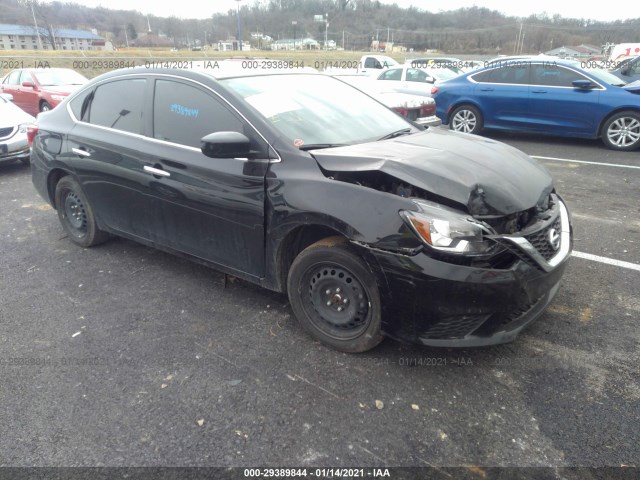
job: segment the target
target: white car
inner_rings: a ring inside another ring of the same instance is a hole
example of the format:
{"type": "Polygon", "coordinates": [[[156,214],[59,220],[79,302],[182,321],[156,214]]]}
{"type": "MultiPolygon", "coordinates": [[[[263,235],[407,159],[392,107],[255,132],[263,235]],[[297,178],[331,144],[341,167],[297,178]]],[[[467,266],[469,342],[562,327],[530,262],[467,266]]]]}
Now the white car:
{"type": "Polygon", "coordinates": [[[385,105],[397,113],[418,124],[427,127],[433,127],[441,125],[441,120],[435,115],[436,105],[434,100],[429,96],[402,93],[392,89],[386,88],[384,84],[368,77],[356,75],[333,75],[334,77],[347,83],[362,91],[385,105]]]}
{"type": "Polygon", "coordinates": [[[391,68],[383,72],[377,77],[377,81],[384,82],[387,88],[403,93],[418,95],[431,96],[433,86],[440,82],[454,78],[458,75],[447,69],[440,69],[418,68],[414,67],[410,64],[406,64],[395,68],[391,68]]]}
{"type": "Polygon", "coordinates": [[[5,163],[19,160],[29,165],[30,151],[27,135],[28,126],[35,123],[36,119],[32,116],[28,114],[14,104],[12,96],[7,94],[0,94],[0,163],[5,163]]]}

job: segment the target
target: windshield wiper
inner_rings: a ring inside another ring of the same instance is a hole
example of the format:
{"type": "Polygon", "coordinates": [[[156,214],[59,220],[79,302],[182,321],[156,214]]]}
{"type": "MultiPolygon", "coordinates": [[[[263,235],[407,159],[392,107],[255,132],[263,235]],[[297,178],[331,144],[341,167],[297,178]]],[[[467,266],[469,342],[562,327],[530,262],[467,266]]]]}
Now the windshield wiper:
{"type": "Polygon", "coordinates": [[[378,139],[377,141],[385,140],[395,138],[404,135],[410,134],[412,129],[410,128],[406,128],[393,132],[378,139]]]}
{"type": "Polygon", "coordinates": [[[323,143],[320,143],[316,144],[306,144],[298,148],[301,150],[305,151],[319,149],[331,148],[345,146],[345,144],[339,144],[323,143]]]}

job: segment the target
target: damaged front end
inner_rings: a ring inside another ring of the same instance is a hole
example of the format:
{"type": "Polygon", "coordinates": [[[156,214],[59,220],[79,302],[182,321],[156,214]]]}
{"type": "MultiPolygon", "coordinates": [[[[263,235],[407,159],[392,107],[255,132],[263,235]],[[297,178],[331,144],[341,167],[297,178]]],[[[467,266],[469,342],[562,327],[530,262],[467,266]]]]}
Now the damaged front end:
{"type": "Polygon", "coordinates": [[[397,234],[383,235],[375,242],[354,242],[374,259],[388,287],[388,297],[383,308],[383,328],[387,336],[432,346],[459,347],[483,346],[512,341],[527,324],[541,315],[556,293],[572,248],[570,215],[563,201],[554,191],[549,174],[530,159],[520,162],[518,156],[508,175],[468,169],[458,163],[442,164],[436,153],[431,152],[431,158],[407,161],[386,155],[384,150],[366,162],[359,151],[360,166],[347,161],[342,168],[335,151],[320,153],[326,156],[317,159],[325,176],[332,180],[350,183],[405,198],[407,207],[398,211],[403,226],[397,234]],[[522,177],[512,174],[517,165],[523,166],[522,177]]]}

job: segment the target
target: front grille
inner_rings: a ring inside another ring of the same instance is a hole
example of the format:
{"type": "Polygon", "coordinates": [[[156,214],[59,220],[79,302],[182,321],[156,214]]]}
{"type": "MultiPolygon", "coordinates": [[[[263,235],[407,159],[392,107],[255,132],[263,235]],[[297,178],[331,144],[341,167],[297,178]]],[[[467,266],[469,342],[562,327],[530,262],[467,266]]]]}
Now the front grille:
{"type": "Polygon", "coordinates": [[[456,339],[463,338],[477,329],[490,315],[484,314],[479,315],[467,315],[455,316],[444,318],[421,334],[419,337],[433,339],[456,339]]]}
{"type": "Polygon", "coordinates": [[[554,228],[556,232],[559,235],[561,231],[561,220],[559,215],[554,222],[546,228],[524,237],[530,242],[546,261],[548,261],[557,253],[557,249],[554,249],[551,244],[549,238],[549,231],[554,228]]]}
{"type": "Polygon", "coordinates": [[[4,128],[0,128],[0,138],[2,138],[7,137],[11,135],[14,129],[14,127],[8,127],[4,128]]]}

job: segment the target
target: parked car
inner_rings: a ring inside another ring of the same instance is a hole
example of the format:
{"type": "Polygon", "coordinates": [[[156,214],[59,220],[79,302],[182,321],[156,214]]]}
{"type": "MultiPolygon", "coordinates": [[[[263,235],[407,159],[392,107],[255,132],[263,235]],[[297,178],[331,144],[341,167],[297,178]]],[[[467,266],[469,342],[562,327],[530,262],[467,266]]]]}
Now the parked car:
{"type": "Polygon", "coordinates": [[[579,138],[601,138],[604,144],[611,149],[628,151],[637,149],[640,145],[640,89],[633,87],[622,88],[625,83],[607,71],[599,69],[582,69],[576,61],[525,59],[509,62],[500,62],[498,66],[492,66],[460,76],[441,85],[434,93],[438,116],[453,130],[469,133],[478,133],[484,128],[536,133],[579,138]]]}
{"type": "Polygon", "coordinates": [[[379,101],[397,113],[418,124],[427,127],[433,127],[441,125],[441,121],[436,115],[436,105],[434,100],[430,96],[409,94],[396,91],[391,88],[387,88],[387,84],[380,83],[369,77],[364,77],[360,75],[334,75],[334,77],[355,87],[379,101]]]}
{"type": "Polygon", "coordinates": [[[615,68],[609,71],[614,75],[619,78],[623,81],[628,83],[632,83],[640,79],[640,56],[638,56],[633,58],[629,58],[623,61],[615,68]]]}
{"type": "Polygon", "coordinates": [[[415,58],[405,62],[414,68],[426,68],[438,70],[448,70],[457,75],[464,73],[473,69],[475,65],[469,61],[464,61],[457,58],[447,57],[439,57],[431,58],[425,57],[427,58],[415,58]]]}
{"type": "Polygon", "coordinates": [[[431,96],[432,89],[433,85],[456,77],[457,74],[448,69],[433,69],[412,67],[410,63],[395,68],[391,68],[381,73],[376,79],[385,83],[385,87],[399,92],[417,95],[431,96]]]}
{"type": "Polygon", "coordinates": [[[14,162],[19,160],[29,165],[30,149],[27,135],[28,127],[35,122],[35,118],[25,112],[13,104],[11,95],[5,94],[0,94],[0,163],[14,162]]]}
{"type": "Polygon", "coordinates": [[[315,73],[235,71],[227,75],[224,70],[130,69],[102,74],[56,108],[39,116],[32,151],[32,178],[38,193],[54,207],[70,241],[87,248],[116,235],[172,252],[273,290],[288,293],[292,308],[303,327],[318,340],[341,351],[358,352],[373,348],[386,336],[433,346],[482,346],[510,341],[545,309],[556,293],[572,247],[570,216],[546,169],[525,154],[499,142],[439,129],[422,130],[355,88],[330,76],[315,73]]]}
{"type": "Polygon", "coordinates": [[[64,68],[40,68],[38,69],[16,69],[6,75],[0,84],[0,93],[12,94],[15,104],[26,112],[35,116],[40,112],[50,110],[60,103],[63,99],[89,80],[73,70],[64,68]]]}

